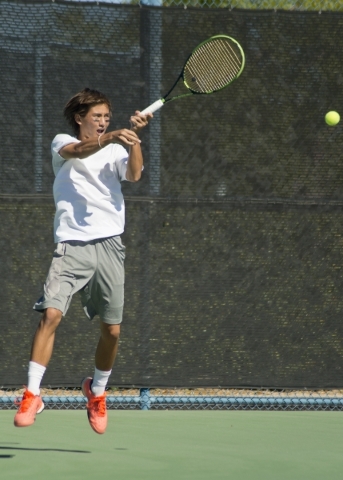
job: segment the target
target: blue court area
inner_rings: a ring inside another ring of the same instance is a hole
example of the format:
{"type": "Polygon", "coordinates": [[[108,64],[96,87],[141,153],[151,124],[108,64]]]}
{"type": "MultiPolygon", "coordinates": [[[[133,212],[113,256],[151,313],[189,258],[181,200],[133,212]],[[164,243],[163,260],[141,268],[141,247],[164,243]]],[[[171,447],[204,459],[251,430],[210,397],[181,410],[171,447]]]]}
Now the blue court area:
{"type": "Polygon", "coordinates": [[[0,462],[1,478],[33,480],[88,479],[112,478],[118,480],[138,479],[143,480],[214,480],[219,479],[256,480],[321,480],[325,478],[337,480],[342,478],[343,464],[342,446],[343,442],[343,415],[338,412],[206,411],[110,411],[108,431],[100,437],[89,428],[85,411],[50,411],[42,412],[32,427],[21,429],[13,428],[14,411],[1,411],[0,462]]]}

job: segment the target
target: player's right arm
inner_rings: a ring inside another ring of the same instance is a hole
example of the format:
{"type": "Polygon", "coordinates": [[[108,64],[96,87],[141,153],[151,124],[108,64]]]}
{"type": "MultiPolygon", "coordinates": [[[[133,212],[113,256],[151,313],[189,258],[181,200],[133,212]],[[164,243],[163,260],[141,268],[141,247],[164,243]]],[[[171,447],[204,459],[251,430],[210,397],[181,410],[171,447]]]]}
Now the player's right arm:
{"type": "Polygon", "coordinates": [[[96,137],[85,139],[79,142],[70,143],[62,147],[58,154],[65,160],[76,158],[83,159],[98,152],[100,150],[111,143],[118,143],[123,146],[129,146],[129,147],[141,142],[137,135],[134,131],[127,129],[122,129],[120,130],[112,131],[96,137]]]}

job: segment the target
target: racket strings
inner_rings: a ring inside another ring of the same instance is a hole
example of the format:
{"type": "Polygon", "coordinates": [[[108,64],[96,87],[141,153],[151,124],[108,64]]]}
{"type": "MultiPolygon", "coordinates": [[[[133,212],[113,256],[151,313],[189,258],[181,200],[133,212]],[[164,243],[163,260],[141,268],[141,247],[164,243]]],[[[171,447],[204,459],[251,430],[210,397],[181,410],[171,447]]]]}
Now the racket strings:
{"type": "Polygon", "coordinates": [[[190,89],[197,93],[209,93],[221,89],[233,81],[241,71],[243,60],[241,55],[236,45],[234,45],[226,39],[215,39],[204,44],[197,49],[190,57],[184,68],[184,79],[190,89]],[[234,46],[237,50],[237,54],[234,46]]]}
{"type": "Polygon", "coordinates": [[[240,64],[236,55],[233,55],[233,49],[228,47],[227,42],[220,41],[216,40],[204,45],[206,48],[197,55],[198,64],[203,73],[199,78],[202,84],[202,90],[207,91],[217,90],[225,86],[235,78],[240,69],[240,64]]]}

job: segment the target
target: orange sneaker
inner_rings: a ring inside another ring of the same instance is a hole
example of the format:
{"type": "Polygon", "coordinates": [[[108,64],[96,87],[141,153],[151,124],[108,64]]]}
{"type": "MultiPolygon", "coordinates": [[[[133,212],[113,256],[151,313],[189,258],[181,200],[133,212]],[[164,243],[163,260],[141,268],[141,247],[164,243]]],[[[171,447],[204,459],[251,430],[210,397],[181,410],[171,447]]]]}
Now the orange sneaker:
{"type": "Polygon", "coordinates": [[[81,385],[84,396],[88,399],[87,408],[87,413],[89,422],[91,427],[96,433],[101,434],[105,433],[107,425],[106,395],[95,396],[91,390],[92,378],[88,377],[83,380],[81,385]]]}
{"type": "Polygon", "coordinates": [[[16,427],[24,427],[32,425],[34,423],[36,415],[42,412],[44,408],[44,404],[40,395],[35,395],[26,389],[20,402],[15,402],[20,405],[13,422],[16,427]]]}

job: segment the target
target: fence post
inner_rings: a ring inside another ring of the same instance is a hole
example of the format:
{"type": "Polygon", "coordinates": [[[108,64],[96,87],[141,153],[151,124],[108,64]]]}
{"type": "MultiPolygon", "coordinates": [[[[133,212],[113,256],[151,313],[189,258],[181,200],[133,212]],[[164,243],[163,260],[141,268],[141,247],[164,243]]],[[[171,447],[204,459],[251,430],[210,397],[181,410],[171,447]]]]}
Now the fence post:
{"type": "Polygon", "coordinates": [[[150,400],[150,392],[149,388],[141,388],[140,391],[140,400],[141,410],[149,410],[150,408],[151,401],[150,400]]]}

